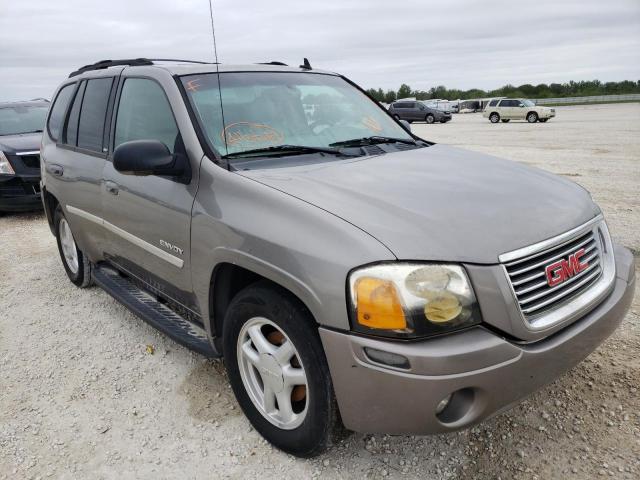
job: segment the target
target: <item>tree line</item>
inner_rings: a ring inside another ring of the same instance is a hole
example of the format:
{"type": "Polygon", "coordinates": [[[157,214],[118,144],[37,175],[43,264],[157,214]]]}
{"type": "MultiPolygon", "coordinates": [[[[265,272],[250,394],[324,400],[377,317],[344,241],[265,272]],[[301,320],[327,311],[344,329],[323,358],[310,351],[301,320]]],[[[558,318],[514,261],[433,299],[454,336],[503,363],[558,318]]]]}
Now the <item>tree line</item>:
{"type": "Polygon", "coordinates": [[[495,97],[520,97],[537,99],[542,98],[570,97],[640,93],[640,81],[633,81],[627,80],[616,82],[602,82],[598,80],[590,81],[572,81],[565,83],[540,84],[536,85],[527,84],[516,86],[509,84],[497,89],[488,91],[477,89],[462,90],[458,89],[449,89],[442,85],[425,90],[413,90],[408,84],[402,84],[397,91],[391,90],[384,91],[380,88],[376,89],[372,88],[366,91],[379,102],[390,103],[399,98],[414,97],[419,100],[438,99],[454,100],[463,99],[495,97]]]}

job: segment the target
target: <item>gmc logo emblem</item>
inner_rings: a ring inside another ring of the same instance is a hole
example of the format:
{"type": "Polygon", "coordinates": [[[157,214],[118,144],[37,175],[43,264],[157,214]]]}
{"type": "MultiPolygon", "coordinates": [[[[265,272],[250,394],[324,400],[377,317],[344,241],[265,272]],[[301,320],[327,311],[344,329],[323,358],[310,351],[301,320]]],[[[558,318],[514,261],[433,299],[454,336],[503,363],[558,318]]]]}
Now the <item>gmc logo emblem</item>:
{"type": "Polygon", "coordinates": [[[567,259],[563,259],[556,262],[545,267],[546,278],[549,286],[553,287],[562,283],[568,279],[588,268],[589,264],[588,262],[581,262],[580,259],[585,253],[585,249],[583,248],[570,255],[567,259]]]}

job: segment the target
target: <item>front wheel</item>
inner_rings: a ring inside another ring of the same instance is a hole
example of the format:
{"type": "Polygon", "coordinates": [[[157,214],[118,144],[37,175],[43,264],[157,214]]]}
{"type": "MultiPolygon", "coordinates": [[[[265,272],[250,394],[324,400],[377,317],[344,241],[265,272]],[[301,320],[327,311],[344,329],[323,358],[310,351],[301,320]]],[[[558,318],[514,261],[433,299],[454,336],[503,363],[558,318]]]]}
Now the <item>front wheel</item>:
{"type": "Polygon", "coordinates": [[[539,119],[540,122],[545,123],[548,121],[548,118],[543,118],[545,119],[539,119]]]}
{"type": "Polygon", "coordinates": [[[498,123],[500,119],[500,115],[498,113],[494,112],[489,117],[490,122],[493,123],[498,123]]]}
{"type": "Polygon", "coordinates": [[[501,119],[502,123],[507,123],[511,120],[509,119],[502,119],[502,121],[501,119]]]}
{"type": "Polygon", "coordinates": [[[535,123],[538,121],[538,117],[537,113],[533,112],[530,112],[527,116],[527,121],[530,123],[535,123]]]}
{"type": "Polygon", "coordinates": [[[68,222],[60,205],[55,208],[54,217],[54,224],[58,248],[62,262],[68,277],[72,283],[81,288],[87,287],[91,285],[91,264],[84,254],[77,246],[68,222]]]}
{"type": "Polygon", "coordinates": [[[425,118],[425,122],[428,124],[433,124],[435,120],[435,119],[434,115],[430,114],[427,114],[425,118]]]}
{"type": "Polygon", "coordinates": [[[291,454],[301,457],[310,457],[321,453],[329,445],[337,419],[337,411],[330,374],[315,322],[304,306],[288,293],[266,283],[258,283],[239,292],[230,305],[225,317],[223,338],[224,356],[231,385],[242,410],[259,433],[275,446],[291,454]]]}

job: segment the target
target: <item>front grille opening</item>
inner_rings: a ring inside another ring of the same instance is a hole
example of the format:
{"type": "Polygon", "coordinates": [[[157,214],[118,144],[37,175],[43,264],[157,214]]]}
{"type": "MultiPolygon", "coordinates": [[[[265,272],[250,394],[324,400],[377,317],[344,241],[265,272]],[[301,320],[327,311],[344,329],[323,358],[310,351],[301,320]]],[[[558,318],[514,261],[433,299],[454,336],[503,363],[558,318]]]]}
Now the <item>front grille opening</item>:
{"type": "Polygon", "coordinates": [[[20,158],[24,164],[27,168],[35,169],[39,169],[40,167],[40,157],[37,153],[32,155],[21,155],[20,158]]]}
{"type": "Polygon", "coordinates": [[[583,293],[596,283],[602,274],[602,246],[604,242],[600,233],[596,236],[595,231],[591,229],[565,242],[537,253],[517,259],[505,264],[506,270],[521,311],[526,319],[532,321],[560,307],[583,293]],[[584,253],[580,259],[580,263],[588,265],[581,271],[569,270],[561,283],[551,286],[547,280],[546,268],[555,263],[569,260],[569,256],[583,249],[584,253]]]}

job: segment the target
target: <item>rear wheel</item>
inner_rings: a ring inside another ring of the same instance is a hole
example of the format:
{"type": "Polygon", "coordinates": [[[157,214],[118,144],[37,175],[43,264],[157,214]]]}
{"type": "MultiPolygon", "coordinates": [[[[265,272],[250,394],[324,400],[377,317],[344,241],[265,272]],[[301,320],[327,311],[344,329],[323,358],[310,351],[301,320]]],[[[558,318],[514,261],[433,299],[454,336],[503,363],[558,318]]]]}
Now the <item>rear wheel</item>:
{"type": "Polygon", "coordinates": [[[427,114],[425,118],[425,122],[428,124],[433,124],[435,120],[435,119],[434,115],[430,114],[427,114]]]}
{"type": "Polygon", "coordinates": [[[72,283],[81,288],[87,287],[91,285],[91,267],[90,263],[84,254],[77,246],[68,222],[60,205],[55,208],[54,217],[54,224],[58,248],[63,265],[68,276],[72,283]]]}
{"type": "Polygon", "coordinates": [[[291,454],[302,457],[311,457],[325,450],[330,442],[337,417],[337,411],[330,374],[315,322],[304,306],[289,294],[266,283],[258,283],[238,293],[230,305],[225,317],[223,338],[225,361],[231,385],[239,404],[251,423],[262,436],[277,447],[291,454]]]}
{"type": "Polygon", "coordinates": [[[498,123],[500,119],[500,115],[498,113],[494,112],[489,116],[490,123],[498,123]]]}
{"type": "Polygon", "coordinates": [[[538,121],[538,117],[537,113],[533,112],[529,112],[527,115],[527,121],[530,123],[535,123],[538,121]]]}

